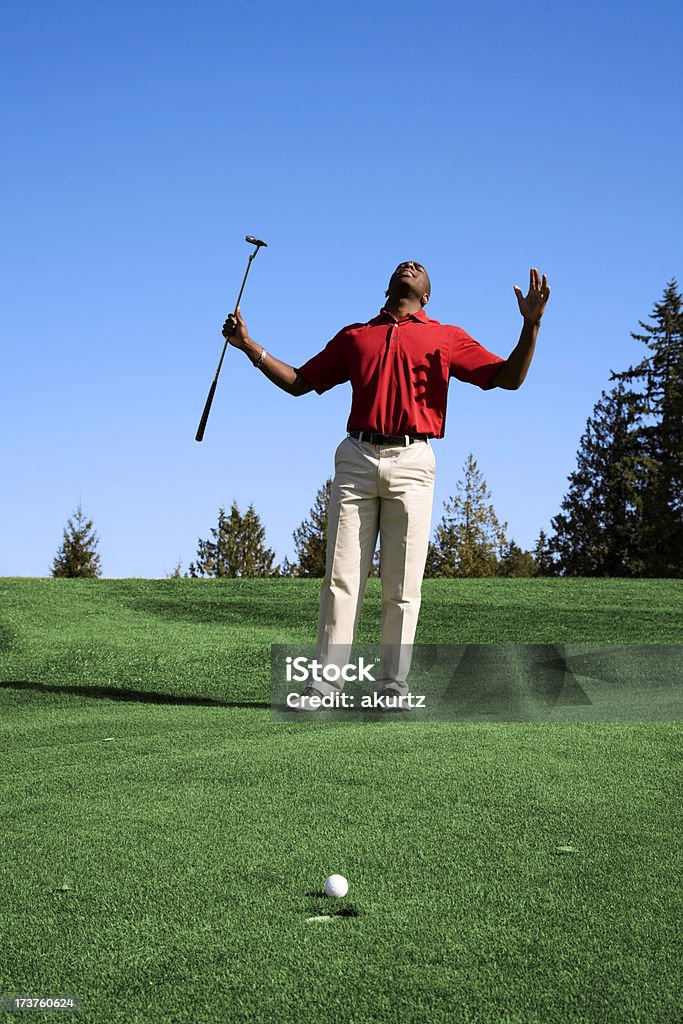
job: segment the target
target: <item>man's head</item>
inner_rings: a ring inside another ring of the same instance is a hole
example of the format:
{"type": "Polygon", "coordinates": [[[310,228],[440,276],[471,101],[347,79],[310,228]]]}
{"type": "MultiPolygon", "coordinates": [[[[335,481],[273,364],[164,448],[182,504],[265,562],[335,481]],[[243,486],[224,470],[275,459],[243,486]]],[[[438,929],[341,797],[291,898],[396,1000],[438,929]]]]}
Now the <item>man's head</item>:
{"type": "Polygon", "coordinates": [[[407,261],[398,265],[391,277],[385,296],[397,298],[412,297],[416,298],[424,308],[429,300],[431,292],[431,284],[428,274],[422,265],[415,261],[407,261]]]}

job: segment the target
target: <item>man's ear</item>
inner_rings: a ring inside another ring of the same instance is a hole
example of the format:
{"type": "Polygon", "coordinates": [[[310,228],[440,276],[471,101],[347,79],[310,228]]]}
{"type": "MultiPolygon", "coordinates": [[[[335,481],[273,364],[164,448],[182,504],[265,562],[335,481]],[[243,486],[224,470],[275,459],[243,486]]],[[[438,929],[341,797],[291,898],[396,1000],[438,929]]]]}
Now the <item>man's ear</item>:
{"type": "Polygon", "coordinates": [[[424,307],[428,302],[430,297],[429,293],[426,293],[422,296],[421,301],[421,306],[424,307]]]}

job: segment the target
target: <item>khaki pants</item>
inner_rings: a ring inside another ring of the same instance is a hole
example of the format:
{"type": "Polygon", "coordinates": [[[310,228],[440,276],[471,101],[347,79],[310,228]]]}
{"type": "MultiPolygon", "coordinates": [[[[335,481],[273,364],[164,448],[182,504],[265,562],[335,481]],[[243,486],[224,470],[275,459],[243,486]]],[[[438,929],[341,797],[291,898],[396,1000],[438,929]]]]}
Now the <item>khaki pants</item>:
{"type": "MultiPolygon", "coordinates": [[[[435,459],[431,443],[422,441],[399,447],[379,446],[348,437],[341,442],[335,454],[335,471],[329,507],[326,570],[321,592],[317,655],[322,664],[342,665],[348,662],[379,532],[380,540],[380,570],[382,590],[382,671],[375,678],[376,692],[392,684],[403,695],[408,693],[407,678],[421,600],[421,587],[429,541],[435,473],[435,459]]],[[[326,695],[339,691],[341,685],[317,681],[314,687],[326,695]]]]}

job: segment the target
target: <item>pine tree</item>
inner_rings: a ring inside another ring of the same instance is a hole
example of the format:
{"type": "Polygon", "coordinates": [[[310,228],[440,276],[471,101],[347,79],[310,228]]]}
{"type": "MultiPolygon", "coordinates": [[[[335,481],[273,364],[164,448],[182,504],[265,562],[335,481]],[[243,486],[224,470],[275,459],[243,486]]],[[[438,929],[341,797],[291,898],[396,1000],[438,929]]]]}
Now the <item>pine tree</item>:
{"type": "Polygon", "coordinates": [[[497,570],[498,561],[507,543],[505,535],[508,523],[500,524],[490,501],[491,496],[471,452],[464,466],[465,480],[457,482],[457,495],[444,504],[445,513],[435,530],[435,542],[429,546],[425,576],[466,577],[494,576],[497,570]]]}
{"type": "Polygon", "coordinates": [[[550,538],[546,535],[545,531],[541,530],[537,539],[533,552],[533,556],[536,566],[536,570],[535,575],[546,577],[555,576],[557,572],[550,538]]]}
{"type": "Polygon", "coordinates": [[[67,525],[63,532],[63,541],[53,562],[52,577],[85,578],[95,578],[101,576],[100,557],[95,551],[99,540],[93,529],[93,522],[85,517],[80,501],[73,518],[69,518],[67,525]]]}
{"type": "Polygon", "coordinates": [[[326,569],[327,530],[330,498],[332,482],[331,477],[317,492],[315,502],[308,516],[293,533],[297,555],[294,572],[297,576],[308,577],[324,577],[326,569]]]}
{"type": "Polygon", "coordinates": [[[278,575],[280,569],[274,565],[275,552],[265,546],[265,528],[251,503],[242,519],[241,540],[241,562],[237,575],[253,577],[268,577],[278,575]]]}
{"type": "Polygon", "coordinates": [[[233,502],[229,516],[225,516],[225,508],[220,507],[217,527],[210,530],[214,540],[198,540],[197,562],[190,564],[189,571],[191,577],[255,577],[274,576],[278,574],[278,568],[273,566],[275,553],[265,546],[265,529],[251,504],[243,517],[240,513],[237,503],[233,502]]]}
{"type": "Polygon", "coordinates": [[[531,552],[522,550],[514,541],[510,541],[509,545],[503,550],[502,557],[497,566],[497,575],[505,577],[514,577],[518,578],[538,576],[538,566],[531,552]]]}
{"type": "Polygon", "coordinates": [[[680,577],[683,573],[683,299],[677,288],[676,280],[672,280],[665,289],[662,301],[654,305],[651,317],[655,324],[639,322],[645,333],[631,333],[634,339],[645,344],[650,351],[638,365],[620,373],[612,373],[611,379],[633,385],[625,393],[625,400],[630,406],[636,422],[637,439],[642,452],[640,485],[642,497],[638,542],[643,563],[642,574],[653,577],[680,577]]]}
{"type": "Polygon", "coordinates": [[[569,476],[569,488],[561,504],[562,511],[551,520],[554,533],[549,542],[558,572],[564,576],[607,576],[624,577],[640,575],[643,567],[638,548],[638,525],[642,502],[640,483],[642,472],[642,456],[634,428],[635,414],[633,405],[628,400],[623,386],[620,382],[611,392],[603,391],[589,419],[577,453],[577,467],[569,476]]]}
{"type": "Polygon", "coordinates": [[[189,565],[190,576],[194,578],[204,576],[213,577],[232,576],[230,569],[236,555],[236,545],[232,542],[241,522],[241,518],[237,505],[233,503],[230,520],[226,517],[224,507],[219,508],[218,519],[218,525],[210,531],[214,541],[198,539],[197,561],[189,565]]]}

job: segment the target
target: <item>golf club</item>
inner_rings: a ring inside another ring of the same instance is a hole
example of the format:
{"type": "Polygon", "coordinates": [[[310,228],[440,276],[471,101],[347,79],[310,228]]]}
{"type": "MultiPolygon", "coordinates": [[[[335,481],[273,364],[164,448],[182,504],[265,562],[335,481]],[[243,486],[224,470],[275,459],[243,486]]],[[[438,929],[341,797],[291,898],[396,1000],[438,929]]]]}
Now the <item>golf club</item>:
{"type": "MultiPolygon", "coordinates": [[[[211,408],[223,360],[230,340],[226,338],[216,372],[210,388],[200,422],[196,435],[196,441],[201,442],[203,438],[206,425],[211,408]]],[[[267,243],[252,236],[245,236],[245,240],[256,247],[249,257],[247,266],[239,293],[235,305],[234,315],[236,315],[244,289],[252,262],[261,247],[267,247],[267,243]]]]}

